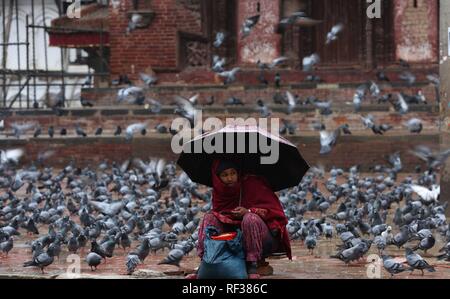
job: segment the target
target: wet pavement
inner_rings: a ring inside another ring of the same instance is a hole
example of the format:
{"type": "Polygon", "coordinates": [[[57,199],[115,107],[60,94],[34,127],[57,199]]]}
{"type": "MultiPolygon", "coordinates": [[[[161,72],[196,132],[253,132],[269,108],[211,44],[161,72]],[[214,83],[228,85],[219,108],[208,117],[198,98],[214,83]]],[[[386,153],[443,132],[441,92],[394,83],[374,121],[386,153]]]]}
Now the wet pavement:
{"type": "MultiPolygon", "coordinates": [[[[30,243],[37,236],[29,236],[24,229],[18,229],[22,236],[16,236],[14,240],[14,247],[8,256],[0,256],[0,278],[67,278],[66,273],[80,265],[80,273],[87,278],[137,278],[141,277],[148,278],[183,278],[183,273],[189,273],[199,265],[200,260],[195,254],[195,249],[181,261],[182,272],[176,266],[164,265],[156,265],[169,253],[168,249],[148,256],[144,264],[137,269],[152,270],[151,273],[138,271],[132,276],[126,275],[125,259],[128,253],[138,245],[138,241],[133,241],[131,248],[124,249],[116,247],[113,258],[108,258],[106,262],[99,265],[97,271],[91,271],[85,260],[90,248],[90,244],[75,255],[69,255],[64,245],[60,256],[54,263],[45,269],[45,274],[41,274],[40,270],[34,267],[24,268],[23,263],[31,259],[31,252],[30,243]]],[[[336,253],[336,245],[342,243],[336,238],[329,240],[319,239],[313,256],[300,241],[292,241],[293,257],[291,262],[287,258],[275,259],[267,259],[274,270],[274,274],[264,278],[273,279],[334,279],[339,278],[344,279],[359,278],[357,279],[378,278],[390,279],[390,275],[382,268],[382,262],[377,263],[377,250],[374,245],[365,259],[347,266],[339,260],[330,258],[331,255],[336,253]],[[371,274],[370,270],[374,270],[375,274],[371,274]]],[[[423,277],[419,270],[413,273],[407,272],[396,275],[394,279],[429,279],[433,278],[450,279],[450,262],[438,261],[435,257],[445,243],[441,236],[435,233],[436,245],[430,250],[426,254],[419,250],[418,253],[424,257],[430,264],[436,266],[436,272],[432,273],[426,272],[423,277]]],[[[388,246],[385,253],[394,257],[403,263],[404,259],[404,249],[399,250],[393,246],[388,246]]],[[[322,217],[319,212],[304,214],[305,219],[322,217]]],[[[45,225],[38,225],[41,235],[47,233],[49,227],[45,225]]],[[[397,208],[396,204],[393,204],[391,212],[397,208]]],[[[78,223],[78,217],[71,218],[78,223]]],[[[408,244],[415,244],[417,240],[408,244]]],[[[397,230],[394,226],[394,235],[397,230]]],[[[392,215],[387,218],[392,220],[392,215]]]]}

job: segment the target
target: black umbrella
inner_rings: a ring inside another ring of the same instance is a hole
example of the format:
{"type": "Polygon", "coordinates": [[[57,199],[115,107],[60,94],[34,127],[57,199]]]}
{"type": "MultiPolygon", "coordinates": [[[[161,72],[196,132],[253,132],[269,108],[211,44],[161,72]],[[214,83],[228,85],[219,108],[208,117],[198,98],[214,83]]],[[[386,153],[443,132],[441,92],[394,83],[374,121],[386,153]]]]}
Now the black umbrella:
{"type": "Polygon", "coordinates": [[[261,128],[254,126],[247,126],[231,125],[217,131],[204,134],[193,139],[183,145],[183,150],[179,157],[177,164],[185,171],[192,181],[212,187],[211,169],[213,161],[218,158],[221,159],[231,159],[239,162],[242,169],[253,174],[264,176],[268,181],[275,192],[298,185],[309,168],[308,164],[303,158],[295,145],[283,138],[272,134],[261,128]],[[267,152],[267,148],[259,146],[261,144],[269,145],[270,149],[278,147],[278,158],[274,164],[266,164],[262,163],[261,159],[268,158],[271,154],[267,152]],[[223,152],[207,150],[202,146],[208,143],[217,149],[221,148],[223,152]]]}

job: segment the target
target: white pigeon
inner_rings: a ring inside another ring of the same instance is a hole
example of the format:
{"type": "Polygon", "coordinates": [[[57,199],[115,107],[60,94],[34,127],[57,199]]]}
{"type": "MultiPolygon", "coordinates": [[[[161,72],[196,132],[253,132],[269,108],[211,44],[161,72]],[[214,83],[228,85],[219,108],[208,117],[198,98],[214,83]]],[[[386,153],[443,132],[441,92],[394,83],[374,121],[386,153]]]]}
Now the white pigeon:
{"type": "Polygon", "coordinates": [[[314,65],[318,64],[320,62],[320,58],[318,54],[315,53],[311,55],[304,58],[303,59],[303,71],[307,72],[312,71],[314,65]]]}
{"type": "Polygon", "coordinates": [[[291,114],[294,109],[295,109],[296,103],[295,97],[293,96],[291,92],[287,91],[286,92],[286,101],[288,105],[287,112],[287,114],[291,114]]]}
{"type": "Polygon", "coordinates": [[[326,44],[330,44],[333,41],[337,40],[338,36],[338,34],[342,32],[344,28],[344,25],[341,23],[336,24],[338,25],[333,26],[331,30],[327,35],[327,37],[326,44]]]}
{"type": "Polygon", "coordinates": [[[136,123],[129,125],[126,129],[126,139],[128,140],[132,139],[133,135],[137,132],[141,132],[142,130],[147,128],[147,124],[145,123],[136,123]]]}
{"type": "Polygon", "coordinates": [[[404,114],[408,113],[409,109],[409,107],[404,98],[400,93],[397,94],[398,98],[398,110],[400,114],[404,114]]]}
{"type": "Polygon", "coordinates": [[[0,165],[2,164],[9,163],[13,163],[17,164],[20,158],[23,156],[24,152],[22,149],[14,149],[10,150],[1,150],[0,153],[0,165]]]}
{"type": "Polygon", "coordinates": [[[422,129],[423,129],[423,125],[421,120],[417,118],[413,118],[404,123],[404,124],[408,129],[411,133],[421,133],[422,129]]]}
{"type": "Polygon", "coordinates": [[[148,86],[150,86],[154,85],[158,82],[158,78],[157,77],[153,75],[149,75],[144,73],[140,73],[139,75],[141,80],[148,86]]]}
{"type": "Polygon", "coordinates": [[[440,193],[440,185],[433,185],[431,190],[425,187],[417,185],[411,185],[411,189],[420,196],[421,199],[426,203],[438,202],[438,200],[440,193]]]}
{"type": "Polygon", "coordinates": [[[221,58],[217,55],[214,55],[213,57],[212,70],[217,73],[223,72],[224,71],[224,67],[226,62],[226,58],[221,58]]]}
{"type": "Polygon", "coordinates": [[[226,78],[225,83],[228,84],[234,82],[236,79],[236,73],[240,71],[242,69],[238,67],[236,67],[229,71],[225,71],[217,74],[221,77],[222,77],[226,78]]]}
{"type": "Polygon", "coordinates": [[[143,103],[145,99],[145,94],[143,88],[135,86],[131,86],[129,87],[120,89],[118,92],[117,99],[118,102],[126,102],[130,104],[137,104],[142,102],[143,103]]]}
{"type": "Polygon", "coordinates": [[[223,43],[225,39],[225,33],[221,32],[217,32],[216,37],[214,43],[213,42],[214,47],[219,48],[223,43]]]}

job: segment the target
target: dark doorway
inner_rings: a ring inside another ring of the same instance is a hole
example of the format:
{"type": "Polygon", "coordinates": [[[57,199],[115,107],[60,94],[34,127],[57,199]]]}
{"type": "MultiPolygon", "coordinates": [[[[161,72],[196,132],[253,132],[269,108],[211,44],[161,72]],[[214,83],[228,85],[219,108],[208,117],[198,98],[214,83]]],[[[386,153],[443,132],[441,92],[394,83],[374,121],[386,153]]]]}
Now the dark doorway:
{"type": "Polygon", "coordinates": [[[303,0],[303,10],[314,19],[324,21],[315,27],[303,27],[295,26],[283,33],[283,50],[289,56],[297,58],[300,63],[305,56],[317,53],[321,56],[321,61],[319,68],[362,68],[368,60],[368,55],[373,55],[370,60],[377,64],[386,65],[394,60],[394,34],[392,1],[382,1],[382,19],[368,20],[366,13],[366,0],[303,0]],[[337,40],[328,45],[325,45],[327,35],[331,28],[341,22],[345,28],[337,40]],[[367,22],[373,22],[371,27],[372,32],[368,32],[367,22]],[[372,51],[367,51],[370,46],[372,51]]]}

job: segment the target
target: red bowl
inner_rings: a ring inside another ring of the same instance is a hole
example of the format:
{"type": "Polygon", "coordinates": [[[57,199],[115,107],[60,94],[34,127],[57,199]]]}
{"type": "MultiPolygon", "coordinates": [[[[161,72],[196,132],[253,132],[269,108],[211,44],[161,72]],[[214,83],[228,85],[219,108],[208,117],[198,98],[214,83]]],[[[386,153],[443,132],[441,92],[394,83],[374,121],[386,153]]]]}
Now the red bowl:
{"type": "Polygon", "coordinates": [[[211,238],[212,240],[223,241],[228,241],[232,240],[236,237],[237,233],[235,232],[228,232],[230,233],[226,233],[216,236],[212,236],[211,238]]]}

